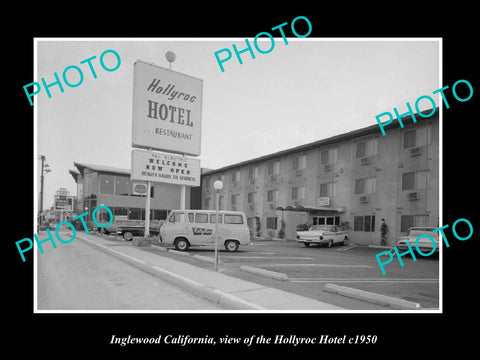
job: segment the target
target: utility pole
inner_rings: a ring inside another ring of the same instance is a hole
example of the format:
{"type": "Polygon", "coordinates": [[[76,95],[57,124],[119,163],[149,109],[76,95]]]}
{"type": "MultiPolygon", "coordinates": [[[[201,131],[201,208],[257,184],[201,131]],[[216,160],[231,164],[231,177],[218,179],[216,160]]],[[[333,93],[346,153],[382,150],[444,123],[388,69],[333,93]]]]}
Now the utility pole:
{"type": "Polygon", "coordinates": [[[49,169],[49,165],[45,163],[46,159],[47,158],[43,155],[38,156],[41,160],[41,183],[40,198],[39,221],[39,225],[43,224],[42,223],[43,204],[44,184],[44,175],[49,172],[51,172],[51,169],[49,169]]]}

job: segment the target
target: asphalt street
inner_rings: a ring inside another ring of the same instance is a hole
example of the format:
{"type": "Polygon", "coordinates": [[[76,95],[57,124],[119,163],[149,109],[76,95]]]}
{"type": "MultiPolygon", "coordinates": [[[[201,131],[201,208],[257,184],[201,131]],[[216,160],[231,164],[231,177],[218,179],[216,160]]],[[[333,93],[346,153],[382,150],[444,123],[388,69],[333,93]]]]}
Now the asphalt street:
{"type": "Polygon", "coordinates": [[[37,310],[186,310],[223,310],[221,306],[187,292],[165,282],[158,278],[96,249],[79,240],[75,240],[67,244],[58,244],[56,249],[48,248],[44,243],[44,254],[37,253],[37,310]]]}

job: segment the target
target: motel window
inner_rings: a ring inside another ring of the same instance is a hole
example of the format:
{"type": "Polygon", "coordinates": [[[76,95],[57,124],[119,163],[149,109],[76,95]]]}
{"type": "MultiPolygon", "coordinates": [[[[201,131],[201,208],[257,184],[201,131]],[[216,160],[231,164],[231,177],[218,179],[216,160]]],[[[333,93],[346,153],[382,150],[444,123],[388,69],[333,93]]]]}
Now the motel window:
{"type": "Polygon", "coordinates": [[[267,174],[270,175],[275,175],[279,174],[280,161],[276,161],[274,162],[270,162],[272,163],[267,164],[267,174]]]}
{"type": "Polygon", "coordinates": [[[360,158],[368,156],[376,155],[377,151],[377,140],[375,139],[371,139],[366,141],[357,142],[355,146],[355,156],[356,158],[360,158]]]}
{"type": "Polygon", "coordinates": [[[375,230],[375,216],[373,215],[367,215],[365,216],[354,216],[354,231],[374,232],[375,230]]]}
{"type": "Polygon", "coordinates": [[[267,193],[267,200],[268,202],[277,201],[278,195],[278,190],[269,190],[267,193]]]}
{"type": "Polygon", "coordinates": [[[337,148],[332,148],[334,149],[322,150],[320,153],[320,164],[323,165],[331,164],[336,163],[337,159],[337,148]]]}
{"type": "Polygon", "coordinates": [[[431,143],[432,130],[431,125],[424,127],[420,127],[416,129],[412,130],[405,131],[403,134],[403,149],[406,149],[425,145],[431,143]]]}
{"type": "Polygon", "coordinates": [[[336,183],[334,182],[329,182],[331,183],[326,183],[320,184],[320,191],[319,196],[322,197],[331,197],[335,196],[336,190],[336,183]]]}
{"type": "Polygon", "coordinates": [[[100,177],[100,192],[101,194],[105,194],[114,195],[114,182],[115,180],[114,176],[101,174],[99,177],[100,177]]]}
{"type": "Polygon", "coordinates": [[[403,148],[406,149],[411,148],[416,146],[416,131],[414,130],[409,130],[411,131],[406,131],[404,134],[404,139],[403,148]]]}
{"type": "Polygon", "coordinates": [[[113,212],[114,216],[119,216],[117,215],[124,216],[128,215],[128,208],[124,207],[115,207],[113,212]]]}
{"type": "Polygon", "coordinates": [[[250,192],[252,193],[248,193],[247,198],[247,202],[251,204],[252,203],[258,202],[257,201],[257,193],[255,192],[250,192]]]}
{"type": "Polygon", "coordinates": [[[154,209],[152,215],[153,215],[152,219],[155,220],[165,220],[167,217],[167,210],[154,209]]]}
{"type": "Polygon", "coordinates": [[[129,177],[117,176],[115,178],[115,195],[127,196],[129,195],[130,185],[130,181],[129,177]]]}
{"type": "Polygon", "coordinates": [[[210,177],[206,177],[205,182],[205,186],[207,190],[211,185],[210,182],[211,184],[211,179],[210,177]]]}
{"type": "Polygon", "coordinates": [[[404,173],[402,176],[402,190],[422,190],[427,188],[428,180],[428,171],[425,170],[421,171],[404,173]]]}
{"type": "Polygon", "coordinates": [[[297,200],[304,199],[305,197],[305,187],[293,187],[292,190],[292,200],[297,200]]]}
{"type": "Polygon", "coordinates": [[[313,225],[340,225],[340,217],[338,216],[314,216],[313,219],[313,225]]]}
{"type": "Polygon", "coordinates": [[[231,195],[231,205],[236,205],[238,204],[238,200],[239,196],[238,194],[234,195],[231,195]]]}
{"type": "Polygon", "coordinates": [[[401,217],[401,221],[400,232],[407,232],[409,228],[414,227],[422,227],[427,225],[427,215],[402,215],[401,217]]]}
{"type": "Polygon", "coordinates": [[[366,157],[366,149],[367,143],[365,142],[361,142],[356,144],[356,158],[366,157]]]}
{"type": "Polygon", "coordinates": [[[232,182],[239,182],[240,180],[240,171],[238,170],[232,172],[232,182]]]}
{"type": "Polygon", "coordinates": [[[297,156],[293,158],[292,159],[292,170],[296,170],[305,169],[306,167],[306,155],[300,155],[302,156],[297,156]]]}
{"type": "Polygon", "coordinates": [[[376,178],[372,177],[373,178],[366,178],[356,179],[355,182],[355,194],[371,194],[375,192],[376,182],[376,178]]]}
{"type": "Polygon", "coordinates": [[[258,176],[258,166],[254,166],[254,167],[249,168],[249,179],[256,179],[258,176]]]}
{"type": "Polygon", "coordinates": [[[277,228],[277,217],[267,217],[267,221],[266,228],[272,230],[276,230],[277,228]]]}
{"type": "Polygon", "coordinates": [[[224,196],[219,196],[219,210],[223,210],[224,208],[224,196]]]}

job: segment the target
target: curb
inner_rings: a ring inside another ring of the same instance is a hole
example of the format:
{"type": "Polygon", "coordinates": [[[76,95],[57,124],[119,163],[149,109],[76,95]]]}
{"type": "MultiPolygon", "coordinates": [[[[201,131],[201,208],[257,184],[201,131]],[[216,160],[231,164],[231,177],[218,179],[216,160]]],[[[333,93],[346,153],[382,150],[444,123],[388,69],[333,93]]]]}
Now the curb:
{"type": "Polygon", "coordinates": [[[267,270],[255,267],[247,266],[239,266],[242,271],[270,278],[277,280],[284,281],[288,280],[288,276],[286,274],[267,270]]]}
{"type": "Polygon", "coordinates": [[[169,249],[165,247],[163,247],[156,245],[152,245],[150,246],[160,251],[167,252],[169,249]]]}
{"type": "Polygon", "coordinates": [[[193,294],[207,299],[212,302],[229,308],[233,308],[237,310],[268,310],[268,308],[263,307],[220,290],[208,287],[201,283],[182,276],[135,258],[116,250],[111,249],[104,245],[95,243],[94,241],[78,237],[89,245],[107,254],[122,260],[131,265],[155,276],[156,276],[169,283],[193,294]]]}
{"type": "Polygon", "coordinates": [[[368,247],[370,248],[379,249],[383,249],[390,250],[394,247],[392,246],[387,246],[379,245],[375,245],[369,244],[368,247]]]}
{"type": "MultiPolygon", "coordinates": [[[[212,258],[207,256],[197,255],[193,255],[192,257],[199,260],[210,263],[214,264],[215,262],[215,258],[212,258]]],[[[218,263],[219,265],[223,265],[224,264],[222,260],[220,259],[218,259],[218,263]]]]}
{"type": "Polygon", "coordinates": [[[397,298],[361,290],[337,285],[330,283],[324,284],[324,290],[328,292],[337,294],[382,305],[386,305],[391,307],[395,309],[410,310],[421,310],[421,305],[417,303],[397,298]]]}
{"type": "Polygon", "coordinates": [[[180,251],[172,249],[168,249],[168,252],[171,253],[182,256],[190,256],[189,252],[184,251],[180,251]]]}

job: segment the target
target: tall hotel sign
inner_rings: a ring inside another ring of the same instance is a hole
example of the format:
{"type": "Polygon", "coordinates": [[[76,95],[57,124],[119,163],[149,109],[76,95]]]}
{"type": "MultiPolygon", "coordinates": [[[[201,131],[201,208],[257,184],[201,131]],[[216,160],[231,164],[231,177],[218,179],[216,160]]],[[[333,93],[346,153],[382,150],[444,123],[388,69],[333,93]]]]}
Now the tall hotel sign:
{"type": "Polygon", "coordinates": [[[150,149],[180,154],[196,156],[200,155],[202,96],[203,81],[196,78],[137,60],[134,65],[133,90],[132,147],[150,149]]]}
{"type": "Polygon", "coordinates": [[[132,147],[146,149],[151,151],[132,150],[132,170],[131,179],[148,181],[163,182],[189,186],[199,186],[200,178],[200,160],[188,158],[183,155],[199,156],[200,151],[203,80],[199,79],[138,60],[134,64],[133,82],[132,147]],[[163,151],[170,154],[157,153],[151,150],[163,151]]]}

